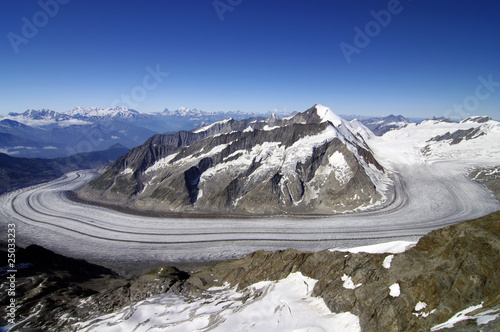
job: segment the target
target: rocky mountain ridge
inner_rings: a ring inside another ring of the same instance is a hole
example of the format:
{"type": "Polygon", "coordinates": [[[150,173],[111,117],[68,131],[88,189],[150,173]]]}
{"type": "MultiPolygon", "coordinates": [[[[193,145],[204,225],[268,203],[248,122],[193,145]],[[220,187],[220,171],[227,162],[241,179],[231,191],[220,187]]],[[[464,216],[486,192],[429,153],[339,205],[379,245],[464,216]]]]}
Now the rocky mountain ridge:
{"type": "Polygon", "coordinates": [[[404,127],[408,124],[414,122],[409,119],[401,115],[396,116],[392,114],[384,117],[374,117],[362,119],[360,121],[376,135],[381,136],[387,132],[392,130],[396,130],[404,127]]]}
{"type": "Polygon", "coordinates": [[[345,121],[323,106],[317,105],[304,112],[283,119],[271,116],[264,120],[240,121],[229,119],[199,128],[190,132],[183,131],[170,135],[156,135],[118,160],[112,168],[78,193],[82,199],[126,206],[141,210],[156,211],[236,213],[242,214],[307,213],[330,213],[369,208],[385,202],[390,180],[381,165],[377,162],[365,140],[373,134],[357,120],[345,121]]]}

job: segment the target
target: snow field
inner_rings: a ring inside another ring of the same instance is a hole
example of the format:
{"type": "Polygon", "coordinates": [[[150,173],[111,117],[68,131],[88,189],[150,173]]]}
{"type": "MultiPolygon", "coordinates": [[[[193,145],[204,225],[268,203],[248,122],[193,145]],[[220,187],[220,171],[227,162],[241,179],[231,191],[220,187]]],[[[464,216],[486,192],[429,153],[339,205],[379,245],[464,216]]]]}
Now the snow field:
{"type": "Polygon", "coordinates": [[[290,275],[286,278],[275,282],[271,281],[260,282],[250,286],[243,290],[214,288],[209,290],[199,299],[190,299],[167,294],[154,297],[138,303],[117,312],[92,319],[86,322],[75,324],[79,331],[106,331],[110,332],[119,331],[157,331],[161,330],[176,331],[299,331],[360,331],[359,318],[349,313],[332,314],[322,299],[311,296],[316,280],[304,276],[298,272],[290,275]]]}

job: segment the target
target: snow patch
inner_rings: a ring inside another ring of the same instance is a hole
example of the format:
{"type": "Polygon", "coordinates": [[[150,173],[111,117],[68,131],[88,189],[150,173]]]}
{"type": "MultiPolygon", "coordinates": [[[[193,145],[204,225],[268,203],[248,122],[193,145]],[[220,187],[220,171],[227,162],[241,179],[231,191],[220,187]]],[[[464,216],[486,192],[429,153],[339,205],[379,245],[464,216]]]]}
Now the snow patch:
{"type": "Polygon", "coordinates": [[[383,262],[383,267],[387,269],[390,269],[392,261],[392,260],[394,257],[395,256],[391,254],[386,257],[385,258],[383,262]]]}
{"type": "Polygon", "coordinates": [[[144,175],[164,168],[167,167],[171,160],[173,160],[177,154],[177,153],[169,155],[167,157],[157,160],[154,164],[144,171],[144,175]]]}
{"type": "Polygon", "coordinates": [[[85,299],[81,299],[79,302],[78,306],[76,307],[81,308],[86,304],[88,303],[92,300],[92,296],[89,296],[89,297],[85,299]]]}
{"type": "Polygon", "coordinates": [[[405,241],[393,241],[391,242],[383,243],[365,246],[356,247],[352,248],[334,248],[329,250],[332,252],[338,251],[345,252],[356,253],[365,252],[363,253],[380,254],[387,253],[396,254],[401,253],[409,249],[414,246],[417,242],[405,241]]]}
{"type": "Polygon", "coordinates": [[[340,151],[336,151],[329,157],[329,161],[330,165],[334,168],[334,173],[337,180],[342,186],[346,184],[351,179],[353,174],[344,156],[340,151]]]}
{"type": "Polygon", "coordinates": [[[320,133],[316,135],[304,137],[298,140],[291,146],[286,149],[282,169],[284,174],[295,174],[295,168],[298,162],[304,163],[308,157],[312,155],[314,148],[334,139],[334,138],[338,136],[338,132],[336,130],[333,126],[328,126],[325,130],[320,133]]]}
{"type": "Polygon", "coordinates": [[[227,123],[233,119],[231,118],[229,118],[227,119],[213,123],[209,125],[199,128],[195,130],[193,130],[193,133],[200,133],[206,131],[216,125],[219,124],[221,125],[227,123]]]}
{"type": "Polygon", "coordinates": [[[135,171],[133,169],[128,167],[129,168],[125,168],[120,174],[121,175],[126,175],[131,174],[135,171]]]}
{"type": "Polygon", "coordinates": [[[419,301],[416,305],[414,310],[417,312],[418,312],[426,308],[427,306],[428,305],[424,302],[419,301]]]}
{"type": "Polygon", "coordinates": [[[275,129],[281,128],[280,126],[276,126],[270,127],[269,125],[265,125],[262,129],[265,131],[271,131],[275,129]]]}
{"type": "Polygon", "coordinates": [[[447,321],[443,323],[436,325],[430,329],[432,330],[430,331],[436,331],[447,328],[453,328],[456,323],[467,320],[474,319],[475,316],[468,316],[468,314],[474,311],[482,308],[483,304],[482,302],[481,304],[474,306],[472,306],[459,312],[452,317],[447,321]]]}
{"type": "Polygon", "coordinates": [[[389,287],[390,292],[389,295],[393,297],[399,297],[401,293],[400,288],[400,286],[397,282],[389,287]]]}
{"type": "Polygon", "coordinates": [[[478,325],[484,325],[500,317],[500,310],[496,309],[497,310],[493,309],[478,314],[474,316],[478,325]]]}
{"type": "Polygon", "coordinates": [[[429,312],[423,312],[422,310],[426,308],[427,308],[428,305],[424,302],[419,301],[415,306],[414,313],[412,313],[414,316],[419,317],[423,317],[425,318],[432,314],[437,310],[435,309],[434,309],[429,312]]]}
{"type": "Polygon", "coordinates": [[[280,143],[278,142],[267,142],[260,145],[254,146],[251,151],[243,150],[237,150],[223,160],[224,161],[206,170],[201,176],[199,186],[200,190],[204,188],[205,183],[221,172],[227,171],[236,176],[241,173],[247,171],[255,158],[257,161],[264,162],[257,171],[252,174],[249,181],[262,174],[272,168],[277,168],[281,163],[281,159],[284,151],[284,147],[279,147],[280,143]],[[236,156],[239,155],[238,158],[228,161],[231,158],[236,156]]]}
{"type": "Polygon", "coordinates": [[[347,289],[355,289],[363,285],[360,283],[355,285],[351,277],[350,277],[345,274],[341,277],[341,279],[344,283],[343,282],[343,287],[347,289]]]}

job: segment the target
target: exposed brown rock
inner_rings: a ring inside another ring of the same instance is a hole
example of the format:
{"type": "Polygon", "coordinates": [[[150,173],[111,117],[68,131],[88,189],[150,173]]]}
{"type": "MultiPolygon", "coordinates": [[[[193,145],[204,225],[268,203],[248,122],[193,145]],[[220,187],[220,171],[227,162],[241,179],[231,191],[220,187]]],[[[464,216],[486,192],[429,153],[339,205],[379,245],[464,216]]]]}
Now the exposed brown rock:
{"type": "Polygon", "coordinates": [[[415,247],[394,256],[390,269],[386,269],[381,265],[388,254],[355,254],[325,251],[316,253],[303,253],[292,250],[273,252],[258,251],[240,260],[218,264],[192,276],[188,281],[195,283],[198,287],[206,288],[226,282],[241,288],[262,280],[276,280],[284,278],[290,273],[300,271],[305,275],[318,280],[313,294],[322,297],[333,312],[351,312],[359,317],[363,331],[424,331],[447,320],[457,312],[467,308],[484,302],[484,309],[500,308],[500,221],[500,211],[488,216],[431,232],[422,238],[415,247]],[[344,275],[351,277],[354,284],[363,284],[355,289],[344,289],[342,279],[344,275]],[[398,297],[389,296],[389,287],[395,283],[399,284],[402,294],[398,297]],[[418,302],[425,302],[428,307],[416,313],[415,307],[418,302]]]}

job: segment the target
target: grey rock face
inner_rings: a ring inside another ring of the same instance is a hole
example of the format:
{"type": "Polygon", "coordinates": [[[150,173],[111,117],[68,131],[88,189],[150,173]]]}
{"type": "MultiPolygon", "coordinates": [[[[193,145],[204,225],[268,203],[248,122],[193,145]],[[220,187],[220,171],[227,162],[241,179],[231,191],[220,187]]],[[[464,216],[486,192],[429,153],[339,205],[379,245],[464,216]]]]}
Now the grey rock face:
{"type": "MultiPolygon", "coordinates": [[[[17,263],[22,263],[16,274],[16,324],[12,331],[73,331],[71,324],[85,319],[96,314],[101,314],[115,310],[155,295],[169,292],[180,293],[184,282],[190,275],[171,267],[160,268],[137,278],[128,279],[121,277],[109,269],[82,261],[65,257],[54,253],[41,247],[33,245],[25,249],[19,249],[16,256],[17,263]]],[[[8,293],[3,290],[0,294],[0,309],[3,313],[10,300],[8,293]]],[[[7,322],[3,314],[0,320],[0,326],[5,326],[7,322]]],[[[7,258],[7,253],[2,250],[2,254],[7,258]]],[[[3,270],[2,275],[6,276],[3,270]]]]}
{"type": "Polygon", "coordinates": [[[391,115],[384,117],[379,117],[364,119],[361,120],[362,123],[372,131],[375,135],[380,136],[384,135],[387,131],[396,130],[404,127],[408,124],[413,122],[412,121],[400,115],[396,116],[391,114],[391,115]]]}
{"type": "Polygon", "coordinates": [[[472,128],[465,130],[458,130],[452,133],[448,132],[446,134],[437,136],[430,139],[429,141],[437,141],[435,142],[450,140],[450,145],[459,144],[463,139],[468,140],[476,138],[485,135],[480,126],[476,128],[472,128]]]}
{"type": "Polygon", "coordinates": [[[476,168],[469,171],[468,176],[475,181],[483,184],[494,194],[496,198],[500,200],[500,166],[495,167],[476,168]]]}
{"type": "Polygon", "coordinates": [[[461,121],[462,122],[472,122],[481,123],[485,123],[492,120],[492,118],[488,116],[476,116],[474,117],[470,117],[461,121]]]}
{"type": "Polygon", "coordinates": [[[369,130],[357,122],[339,121],[334,124],[320,116],[315,106],[307,111],[284,119],[270,117],[264,121],[237,121],[229,119],[188,132],[181,132],[171,135],[156,135],[118,160],[112,168],[78,193],[81,198],[121,205],[144,211],[162,211],[229,214],[333,213],[367,207],[385,199],[383,191],[376,187],[377,181],[387,180],[387,175],[374,157],[364,139],[363,135],[369,135],[369,130]]]}

